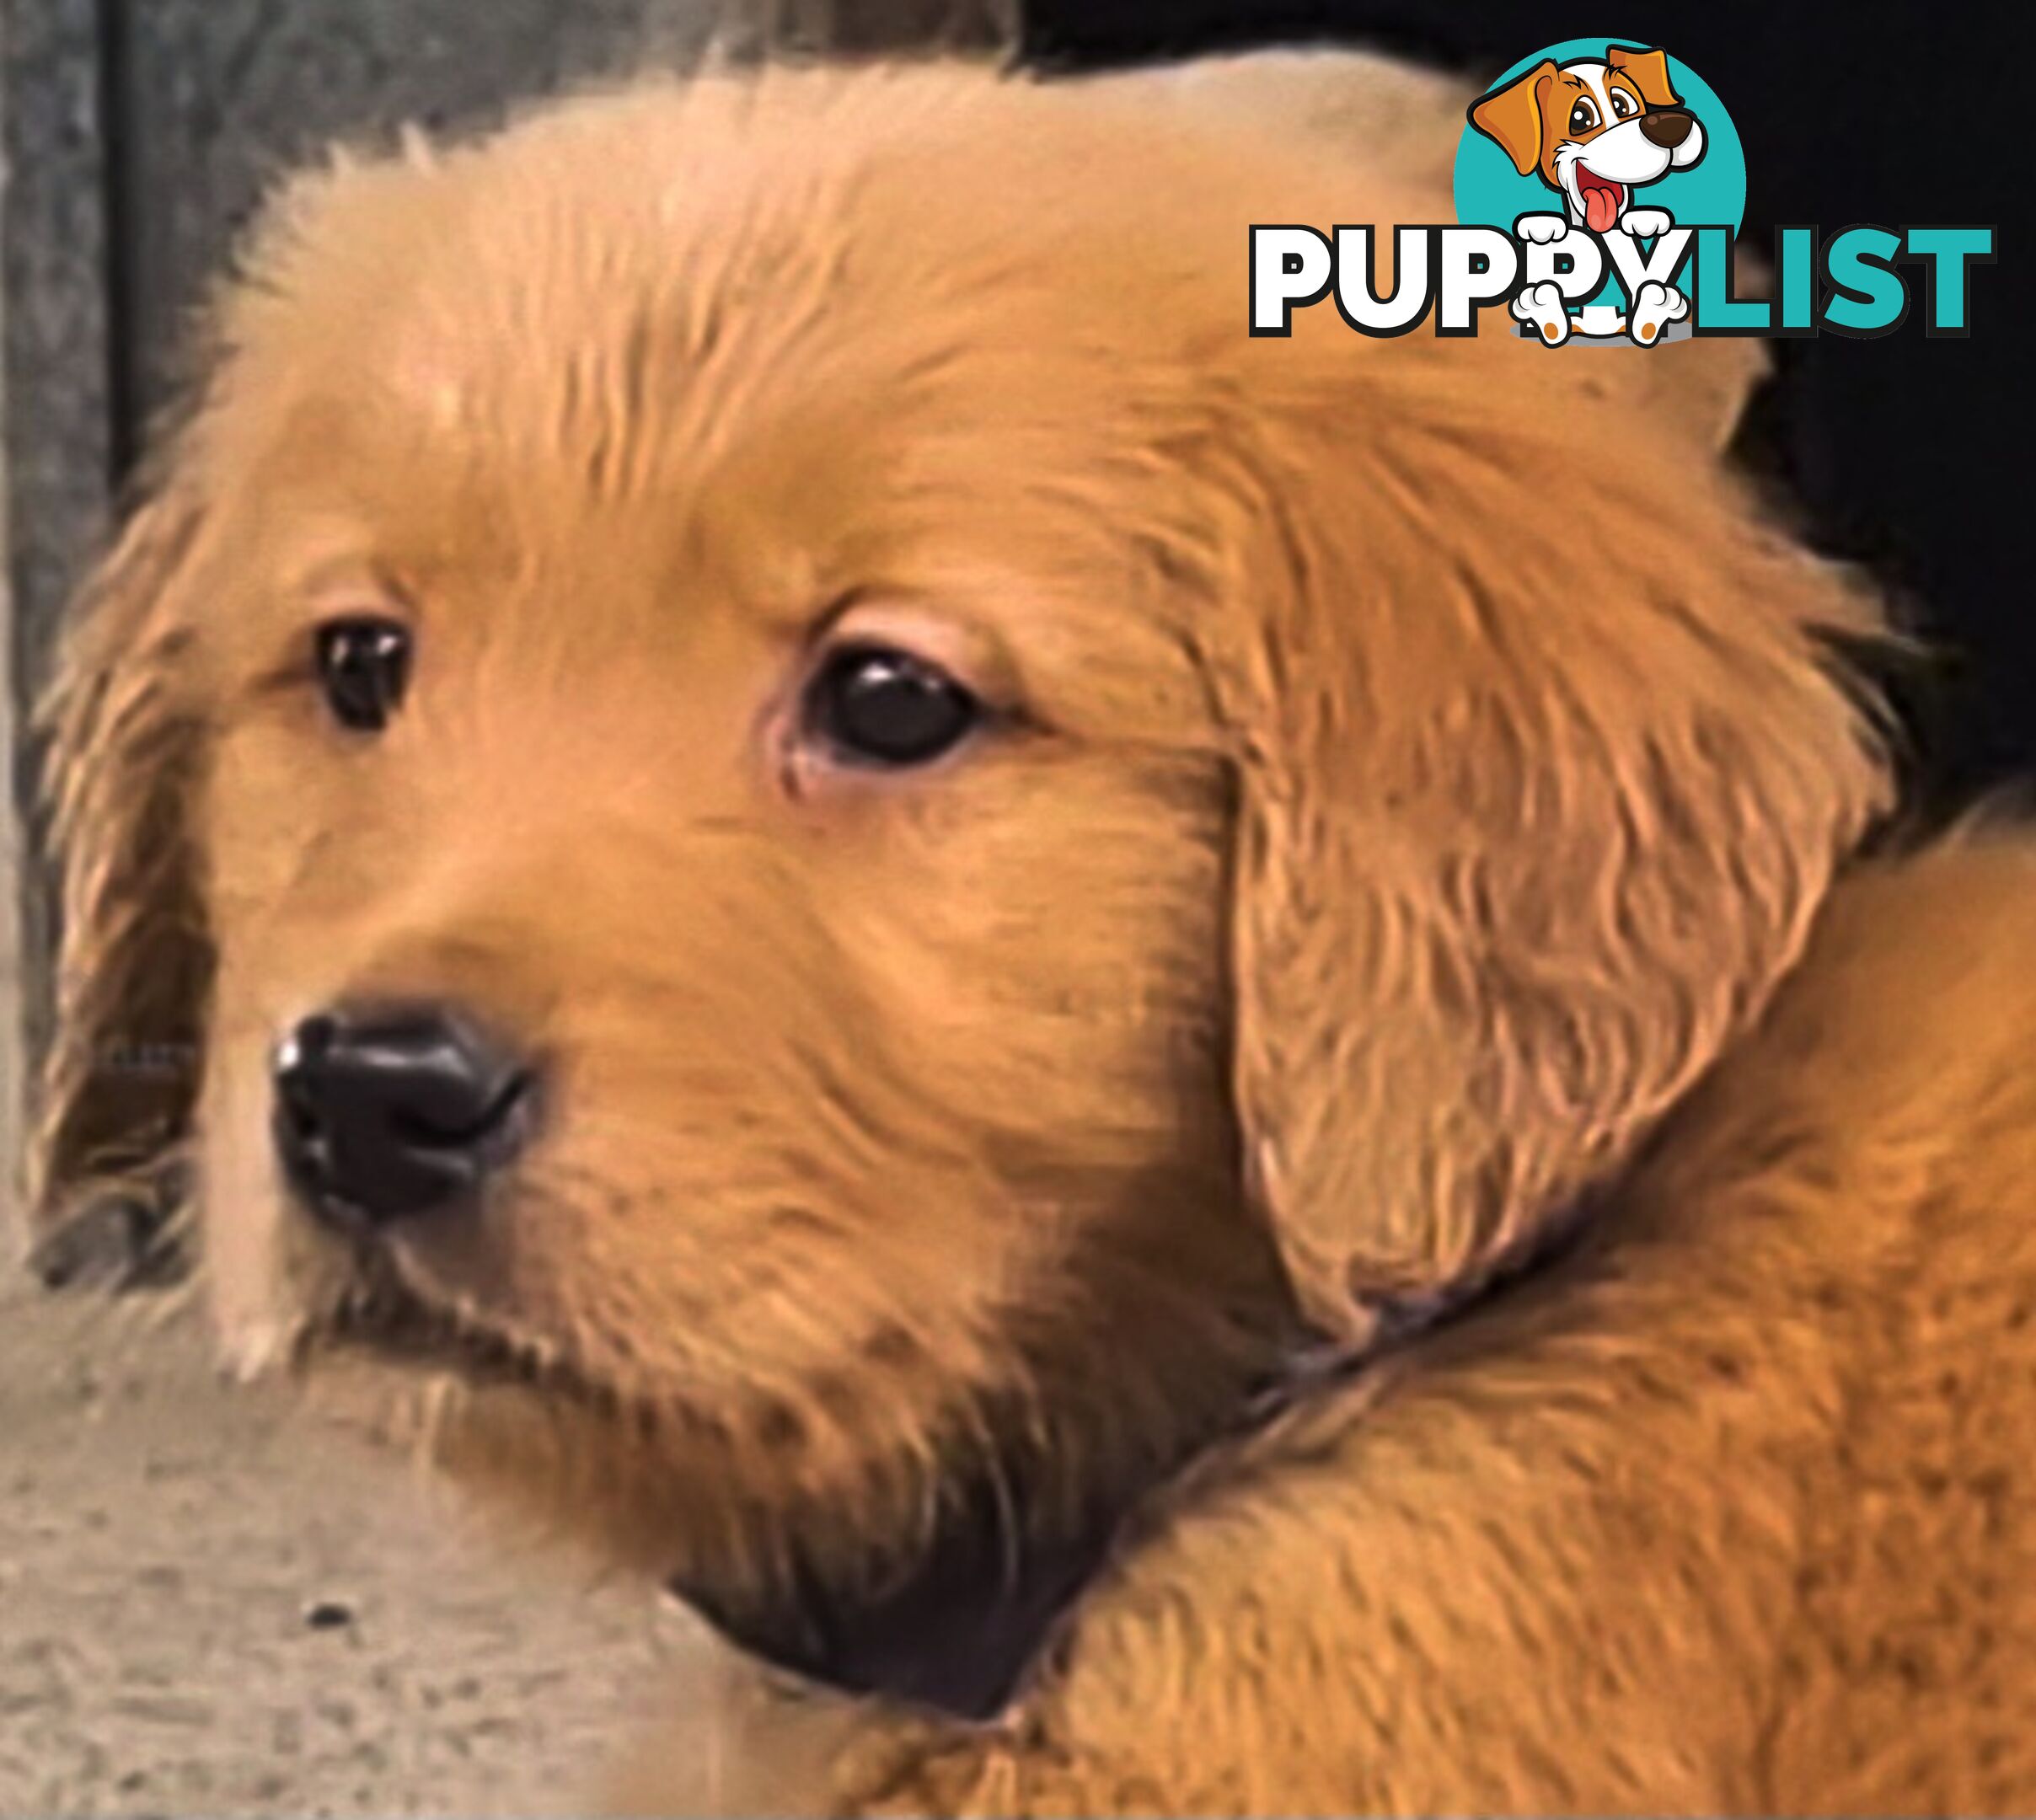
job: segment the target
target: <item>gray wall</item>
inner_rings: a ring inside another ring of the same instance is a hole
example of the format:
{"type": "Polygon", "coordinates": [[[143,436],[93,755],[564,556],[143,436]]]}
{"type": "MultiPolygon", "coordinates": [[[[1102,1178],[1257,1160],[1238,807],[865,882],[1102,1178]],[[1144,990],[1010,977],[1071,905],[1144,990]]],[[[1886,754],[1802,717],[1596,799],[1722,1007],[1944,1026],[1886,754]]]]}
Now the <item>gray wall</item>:
{"type": "MultiPolygon", "coordinates": [[[[6,187],[0,211],[0,290],[4,292],[5,486],[9,591],[7,634],[10,735],[19,736],[24,708],[41,677],[57,608],[105,527],[114,451],[109,382],[104,147],[97,11],[91,0],[13,0],[7,5],[0,110],[3,110],[6,187]]],[[[8,939],[22,959],[18,986],[32,1044],[40,1036],[50,929],[47,894],[32,863],[10,880],[8,939]]],[[[25,1068],[18,1020],[10,1014],[0,1088],[18,1114],[25,1068]]],[[[29,783],[24,744],[10,736],[17,803],[29,783]]]]}
{"type": "MultiPolygon", "coordinates": [[[[23,1032],[12,1010],[19,1002],[20,928],[11,907],[20,900],[19,843],[16,818],[5,811],[6,795],[0,792],[0,1259],[10,1248],[19,1196],[19,1127],[23,1109],[20,1095],[12,1089],[21,1076],[20,1048],[23,1032]]],[[[0,640],[0,752],[12,752],[15,740],[12,655],[4,640],[0,640]]],[[[0,573],[0,627],[11,623],[10,593],[7,575],[0,573]]],[[[3,446],[8,418],[6,372],[0,362],[0,446],[3,446]]],[[[6,499],[0,489],[0,554],[8,549],[6,499]]],[[[0,11],[0,62],[3,62],[8,38],[8,17],[0,11]]],[[[3,342],[8,315],[4,290],[0,288],[0,342],[3,342]]],[[[7,115],[7,97],[0,89],[0,141],[3,141],[7,115]]],[[[0,183],[0,236],[4,234],[5,190],[0,183]]]]}
{"type": "MultiPolygon", "coordinates": [[[[335,140],[377,142],[406,120],[445,130],[489,123],[515,100],[648,67],[684,67],[715,40],[741,55],[781,46],[867,51],[939,41],[982,46],[1013,36],[1018,0],[0,0],[0,127],[4,132],[6,185],[0,227],[4,442],[8,615],[1,735],[15,754],[13,807],[24,811],[32,786],[19,715],[41,684],[60,608],[103,540],[148,420],[175,392],[190,314],[270,179],[335,140]]],[[[29,861],[15,881],[1,872],[0,966],[17,945],[23,957],[23,1015],[31,1052],[46,1029],[50,897],[29,840],[29,861]]],[[[24,1068],[12,1026],[0,1041],[0,1096],[18,1109],[24,1068]]]]}

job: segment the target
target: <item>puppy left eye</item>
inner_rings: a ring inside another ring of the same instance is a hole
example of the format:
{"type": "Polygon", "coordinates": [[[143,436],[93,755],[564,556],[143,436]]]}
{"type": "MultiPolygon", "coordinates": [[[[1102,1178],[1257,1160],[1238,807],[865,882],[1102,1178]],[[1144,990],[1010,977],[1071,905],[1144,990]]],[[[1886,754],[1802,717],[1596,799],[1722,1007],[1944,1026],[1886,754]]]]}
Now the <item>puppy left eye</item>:
{"type": "Polygon", "coordinates": [[[828,657],[807,688],[802,705],[804,728],[837,758],[863,765],[898,769],[929,763],[955,747],[982,720],[983,705],[971,691],[935,665],[901,650],[886,646],[850,645],[828,657]]]}
{"type": "Polygon", "coordinates": [[[407,693],[411,657],[411,635],[408,628],[395,620],[373,616],[354,616],[327,621],[315,629],[315,650],[319,679],[330,710],[342,726],[356,731],[378,731],[386,727],[407,693]]]}
{"type": "Polygon", "coordinates": [[[1638,111],[1637,106],[1631,98],[1622,90],[1614,89],[1611,94],[1610,101],[1612,110],[1615,116],[1622,119],[1632,116],[1638,111]]]}

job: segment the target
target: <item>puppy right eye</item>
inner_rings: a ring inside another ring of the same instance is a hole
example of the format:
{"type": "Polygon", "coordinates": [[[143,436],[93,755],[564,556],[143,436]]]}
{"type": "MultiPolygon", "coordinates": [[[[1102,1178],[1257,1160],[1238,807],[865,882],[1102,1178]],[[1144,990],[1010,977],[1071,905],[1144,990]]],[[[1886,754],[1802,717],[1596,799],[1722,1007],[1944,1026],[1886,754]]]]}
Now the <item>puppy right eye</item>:
{"type": "Polygon", "coordinates": [[[391,618],[362,616],[330,620],[318,627],[315,635],[317,669],[322,691],[332,715],[341,725],[351,731],[378,731],[384,729],[402,702],[408,686],[411,659],[411,634],[407,627],[391,618]]]}
{"type": "Polygon", "coordinates": [[[836,651],[808,686],[803,710],[807,731],[835,757],[853,764],[897,769],[931,763],[959,744],[982,719],[982,704],[967,688],[936,666],[903,650],[885,646],[852,645],[836,651]]]}

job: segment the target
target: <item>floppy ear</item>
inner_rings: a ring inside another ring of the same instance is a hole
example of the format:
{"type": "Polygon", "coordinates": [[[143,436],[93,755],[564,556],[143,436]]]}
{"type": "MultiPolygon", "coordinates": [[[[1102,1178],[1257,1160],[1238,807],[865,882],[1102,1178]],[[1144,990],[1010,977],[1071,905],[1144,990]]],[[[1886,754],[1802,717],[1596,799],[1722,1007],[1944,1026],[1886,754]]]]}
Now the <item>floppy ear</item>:
{"type": "Polygon", "coordinates": [[[1606,61],[1611,69],[1626,73],[1633,81],[1649,107],[1669,107],[1681,104],[1670,80],[1666,53],[1658,49],[1607,45],[1606,61]]]}
{"type": "Polygon", "coordinates": [[[191,639],[183,594],[206,517],[192,476],[179,468],[130,521],[115,549],[76,601],[43,713],[49,747],[46,781],[62,902],[55,1030],[46,1057],[30,1158],[31,1209],[45,1236],[83,1212],[101,1191],[127,1196],[140,1219],[163,1194],[161,1170],[190,1127],[212,961],[189,819],[201,757],[200,726],[188,687],[191,639]]]}
{"type": "Polygon", "coordinates": [[[1318,140],[1324,155],[1348,158],[1448,192],[1465,119],[1464,86],[1455,78],[1369,51],[1310,47],[1263,50],[1078,78],[1091,85],[1128,84],[1188,110],[1200,120],[1275,134],[1290,142],[1298,133],[1318,140]]]}
{"type": "Polygon", "coordinates": [[[1556,76],[1557,67],[1551,59],[1544,59],[1541,63],[1503,88],[1487,94],[1471,104],[1468,118],[1471,126],[1504,149],[1520,175],[1532,174],[1539,165],[1542,147],[1541,95],[1546,84],[1556,76]]]}
{"type": "Polygon", "coordinates": [[[1428,356],[1395,369],[1406,383],[1325,419],[1321,402],[1262,413],[1241,535],[1247,552],[1231,583],[1254,602],[1250,634],[1211,670],[1235,744],[1240,800],[1233,866],[1233,1082],[1251,1196],[1278,1241],[1307,1313],[1327,1330],[1361,1339],[1392,1302],[1462,1288],[1522,1250],[1619,1160],[1757,1011],[1797,956],[1834,869],[1886,801],[1885,769],[1854,692],[1828,667],[1826,634],[1873,632],[1877,614],[1836,573],[1763,525],[1717,463],[1542,374],[1551,391],[1508,410],[1501,378],[1428,356]]]}
{"type": "MultiPolygon", "coordinates": [[[[1762,343],[1749,337],[1690,337],[1653,348],[1648,360],[1594,363],[1594,370],[1579,376],[1583,388],[1593,395],[1619,401],[1627,410],[1645,415],[1658,427],[1707,456],[1724,452],[1744,415],[1749,394],[1772,369],[1762,343]]],[[[1739,283],[1738,295],[1752,295],[1760,281],[1755,261],[1735,260],[1735,270],[1749,275],[1739,283]]]]}
{"type": "MultiPolygon", "coordinates": [[[[1580,389],[1592,399],[1610,400],[1706,457],[1726,450],[1744,415],[1749,398],[1772,372],[1772,361],[1763,342],[1755,338],[1693,336],[1656,345],[1647,360],[1592,361],[1576,374],[1580,389]]],[[[1772,276],[1765,261],[1750,248],[1738,245],[1732,253],[1733,294],[1750,298],[1770,294],[1772,276]]]]}

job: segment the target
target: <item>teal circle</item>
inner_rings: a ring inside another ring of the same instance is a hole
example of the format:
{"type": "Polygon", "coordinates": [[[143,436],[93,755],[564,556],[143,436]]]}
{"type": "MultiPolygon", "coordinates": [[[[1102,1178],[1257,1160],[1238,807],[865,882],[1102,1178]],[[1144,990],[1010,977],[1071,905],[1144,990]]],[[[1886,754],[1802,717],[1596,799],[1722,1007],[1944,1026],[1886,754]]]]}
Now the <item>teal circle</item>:
{"type": "MultiPolygon", "coordinates": [[[[1728,224],[1736,236],[1744,217],[1746,166],[1739,136],[1720,99],[1706,83],[1670,52],[1667,63],[1673,87],[1705,131],[1706,148],[1697,163],[1636,191],[1631,206],[1664,207],[1679,226],[1728,224]]],[[[1567,200],[1534,174],[1521,175],[1500,147],[1465,120],[1455,163],[1454,192],[1457,218],[1460,223],[1494,226],[1509,233],[1519,215],[1537,212],[1567,213],[1567,200]]],[[[1494,91],[1547,58],[1559,64],[1581,60],[1604,61],[1608,45],[1628,40],[1601,38],[1569,39],[1521,58],[1487,86],[1494,91]]],[[[1615,278],[1610,276],[1594,302],[1615,302],[1622,298],[1615,278]]]]}

